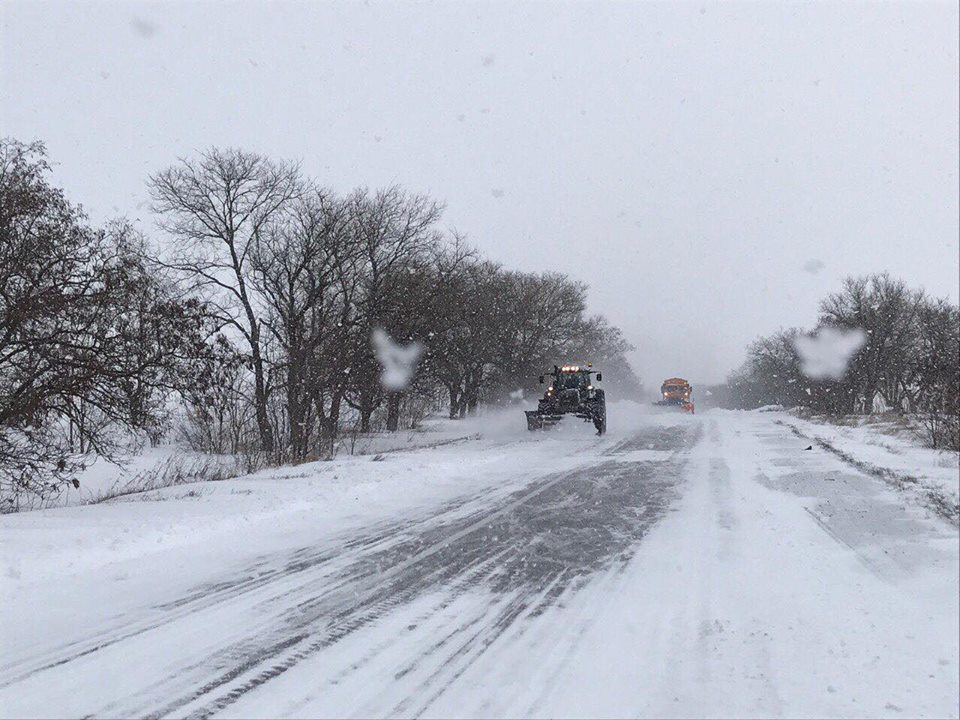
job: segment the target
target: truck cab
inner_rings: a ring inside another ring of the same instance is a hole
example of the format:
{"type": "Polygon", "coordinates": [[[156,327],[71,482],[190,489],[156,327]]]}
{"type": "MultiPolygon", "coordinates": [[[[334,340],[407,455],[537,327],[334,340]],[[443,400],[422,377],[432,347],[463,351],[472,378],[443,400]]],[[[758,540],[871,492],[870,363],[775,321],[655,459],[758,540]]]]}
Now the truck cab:
{"type": "Polygon", "coordinates": [[[661,399],[657,404],[663,406],[671,406],[678,407],[685,411],[694,413],[694,406],[692,400],[692,394],[693,388],[685,378],[673,377],[665,380],[661,386],[661,399]]]}

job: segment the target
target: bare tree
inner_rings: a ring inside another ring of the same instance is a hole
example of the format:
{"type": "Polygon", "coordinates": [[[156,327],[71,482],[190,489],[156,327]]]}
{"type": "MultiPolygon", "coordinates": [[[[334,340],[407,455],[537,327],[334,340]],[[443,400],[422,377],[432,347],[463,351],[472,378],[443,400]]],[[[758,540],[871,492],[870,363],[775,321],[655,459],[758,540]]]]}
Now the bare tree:
{"type": "Polygon", "coordinates": [[[606,390],[612,397],[637,400],[641,398],[643,390],[641,381],[627,360],[626,354],[635,349],[623,336],[619,328],[611,325],[603,316],[595,315],[584,319],[581,327],[572,340],[573,349],[568,353],[571,360],[590,361],[602,369],[607,378],[605,382],[606,390]]]}
{"type": "Polygon", "coordinates": [[[43,147],[4,140],[0,145],[0,490],[15,501],[21,492],[48,495],[56,492],[84,460],[79,453],[114,454],[112,427],[157,430],[154,421],[160,404],[152,394],[166,384],[169,357],[181,334],[174,332],[182,306],[167,297],[158,280],[149,278],[127,231],[114,226],[103,232],[89,227],[83,213],[47,182],[48,167],[43,147]]]}
{"type": "Polygon", "coordinates": [[[901,413],[910,411],[925,429],[928,442],[934,447],[960,448],[960,311],[947,300],[930,300],[922,290],[909,288],[903,281],[884,274],[845,279],[842,289],[821,301],[819,328],[835,327],[864,330],[868,340],[849,361],[842,379],[811,379],[802,372],[794,341],[804,333],[797,328],[757,339],[748,349],[746,364],[729,377],[726,388],[717,388],[716,396],[726,395],[729,406],[747,408],[771,403],[807,407],[816,412],[837,415],[872,412],[877,398],[882,398],[887,407],[901,413]]]}
{"type": "Polygon", "coordinates": [[[533,389],[532,380],[560,358],[565,358],[576,349],[577,336],[582,326],[585,309],[587,286],[583,283],[574,281],[560,273],[531,274],[508,272],[505,276],[500,303],[504,304],[501,311],[502,327],[508,331],[502,340],[498,364],[502,371],[512,377],[524,378],[527,388],[533,389]]]}
{"type": "Polygon", "coordinates": [[[156,212],[161,215],[161,226],[173,236],[175,246],[163,263],[186,277],[193,291],[203,293],[218,320],[241,335],[249,349],[254,379],[255,412],[262,448],[266,453],[273,450],[274,440],[267,407],[269,390],[263,353],[262,310],[250,286],[251,256],[257,239],[272,220],[288,206],[302,188],[297,164],[273,161],[260,155],[239,150],[213,148],[201,154],[196,160],[182,159],[175,165],[152,176],[149,182],[156,212]]]}
{"type": "Polygon", "coordinates": [[[503,281],[502,270],[495,263],[471,259],[463,264],[443,287],[435,318],[434,334],[429,344],[426,365],[434,377],[446,389],[449,399],[449,417],[456,418],[466,416],[472,400],[474,409],[485,380],[484,373],[496,359],[503,332],[497,313],[505,307],[497,286],[503,281]]]}
{"type": "Polygon", "coordinates": [[[349,198],[353,231],[362,249],[362,261],[356,316],[354,322],[355,356],[351,365],[351,388],[345,400],[360,413],[361,432],[369,431],[371,414],[384,400],[385,394],[378,381],[379,368],[369,343],[373,329],[384,325],[387,319],[389,279],[402,272],[414,273],[429,262],[429,257],[441,243],[442,237],[436,227],[444,206],[424,195],[410,194],[395,185],[372,193],[365,189],[358,190],[349,198]]]}
{"type": "Polygon", "coordinates": [[[867,335],[868,341],[852,360],[846,378],[847,383],[856,385],[856,403],[861,412],[871,412],[875,396],[879,394],[888,406],[902,413],[907,398],[911,361],[911,350],[916,344],[917,314],[923,300],[923,292],[909,289],[903,281],[884,273],[867,277],[847,278],[840,292],[831,294],[820,303],[820,325],[862,329],[867,335]]]}
{"type": "Polygon", "coordinates": [[[194,450],[218,454],[232,454],[247,453],[259,447],[253,413],[245,391],[250,376],[243,366],[242,357],[224,336],[219,334],[213,336],[194,356],[181,363],[179,367],[181,381],[180,392],[186,411],[186,418],[181,430],[182,436],[194,450]]]}
{"type": "Polygon", "coordinates": [[[327,417],[325,402],[317,400],[334,380],[331,366],[316,361],[320,356],[331,360],[327,345],[344,340],[337,327],[346,301],[344,278],[356,272],[361,248],[351,234],[347,204],[329,192],[309,191],[289,211],[267,225],[257,238],[252,257],[252,282],[264,300],[267,310],[263,324],[280,352],[277,361],[284,391],[287,427],[287,444],[294,460],[306,459],[317,420],[327,417]]]}
{"type": "Polygon", "coordinates": [[[914,403],[928,434],[928,440],[933,447],[945,447],[960,451],[960,309],[945,299],[925,301],[919,311],[918,335],[913,370],[914,403]]]}

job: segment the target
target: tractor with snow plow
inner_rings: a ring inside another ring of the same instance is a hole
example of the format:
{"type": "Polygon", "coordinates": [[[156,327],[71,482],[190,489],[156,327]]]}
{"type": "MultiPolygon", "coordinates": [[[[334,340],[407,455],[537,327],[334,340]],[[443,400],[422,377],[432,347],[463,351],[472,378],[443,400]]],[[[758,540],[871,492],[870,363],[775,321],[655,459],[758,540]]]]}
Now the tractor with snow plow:
{"type": "Polygon", "coordinates": [[[560,422],[564,416],[570,415],[593,423],[598,435],[603,435],[606,431],[606,414],[605,395],[603,389],[595,388],[591,376],[595,375],[596,382],[602,381],[602,373],[595,371],[589,363],[586,367],[576,365],[554,366],[553,372],[539,376],[539,383],[544,385],[546,376],[551,378],[549,386],[540,400],[536,410],[525,411],[528,430],[532,431],[550,428],[560,422]]]}

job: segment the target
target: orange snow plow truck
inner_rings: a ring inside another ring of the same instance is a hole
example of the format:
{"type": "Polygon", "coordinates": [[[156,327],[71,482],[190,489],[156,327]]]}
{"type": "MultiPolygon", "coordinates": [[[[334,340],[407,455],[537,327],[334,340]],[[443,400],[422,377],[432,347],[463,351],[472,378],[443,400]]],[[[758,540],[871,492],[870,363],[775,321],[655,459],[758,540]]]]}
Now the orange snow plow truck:
{"type": "Polygon", "coordinates": [[[686,412],[694,413],[695,408],[692,399],[692,394],[693,388],[686,379],[676,377],[666,379],[661,386],[661,393],[662,399],[655,404],[661,406],[676,407],[686,412]]]}

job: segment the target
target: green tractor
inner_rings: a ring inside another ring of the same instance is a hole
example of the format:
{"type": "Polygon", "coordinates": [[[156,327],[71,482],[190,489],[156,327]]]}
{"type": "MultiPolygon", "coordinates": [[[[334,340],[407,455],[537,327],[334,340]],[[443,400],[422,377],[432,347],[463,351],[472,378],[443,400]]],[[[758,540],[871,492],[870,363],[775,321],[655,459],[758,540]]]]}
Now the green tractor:
{"type": "Polygon", "coordinates": [[[584,367],[572,365],[554,366],[553,372],[539,377],[539,383],[543,385],[547,376],[552,378],[551,383],[538,403],[537,410],[525,411],[528,429],[532,431],[548,428],[558,423],[564,415],[571,415],[593,423],[598,435],[603,435],[606,431],[606,411],[604,390],[594,387],[591,375],[595,375],[597,383],[602,380],[602,373],[593,370],[590,366],[584,367]]]}

